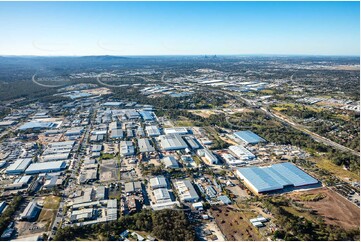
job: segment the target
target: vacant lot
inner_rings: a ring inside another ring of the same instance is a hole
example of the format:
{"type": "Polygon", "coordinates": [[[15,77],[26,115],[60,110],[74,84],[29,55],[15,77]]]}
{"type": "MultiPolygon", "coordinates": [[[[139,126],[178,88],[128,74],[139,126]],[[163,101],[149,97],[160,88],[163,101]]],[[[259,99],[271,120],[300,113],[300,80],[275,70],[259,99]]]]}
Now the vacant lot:
{"type": "Polygon", "coordinates": [[[360,224],[360,211],[358,207],[341,196],[335,192],[326,188],[322,188],[309,191],[302,191],[296,192],[291,195],[293,199],[301,203],[306,207],[310,208],[316,211],[319,215],[323,217],[325,223],[334,225],[338,225],[346,229],[359,228],[360,224]],[[321,193],[323,198],[317,201],[303,201],[305,196],[309,196],[316,195],[320,196],[321,193]]]}
{"type": "Polygon", "coordinates": [[[53,220],[54,220],[55,217],[58,209],[61,198],[56,196],[51,196],[53,195],[49,196],[44,199],[43,206],[42,210],[37,221],[40,225],[40,223],[45,223],[45,226],[46,230],[49,230],[53,220]]]}
{"type": "Polygon", "coordinates": [[[263,240],[257,228],[254,227],[250,224],[249,219],[257,217],[257,214],[250,210],[249,211],[245,210],[240,210],[232,206],[220,206],[222,207],[211,208],[210,210],[213,217],[214,217],[217,224],[223,234],[228,241],[255,240],[263,240]]]}
{"type": "Polygon", "coordinates": [[[119,168],[117,164],[117,161],[113,159],[107,160],[102,159],[100,166],[100,181],[103,182],[107,182],[117,180],[119,179],[119,168]]]}

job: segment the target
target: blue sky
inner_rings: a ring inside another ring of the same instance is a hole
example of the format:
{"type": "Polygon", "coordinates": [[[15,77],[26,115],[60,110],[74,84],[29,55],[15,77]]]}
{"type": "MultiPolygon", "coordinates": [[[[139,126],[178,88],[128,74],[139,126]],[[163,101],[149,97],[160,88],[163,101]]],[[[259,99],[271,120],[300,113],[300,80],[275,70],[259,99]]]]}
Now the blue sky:
{"type": "Polygon", "coordinates": [[[278,54],[283,55],[292,54],[315,55],[360,55],[360,9],[359,2],[0,2],[0,55],[156,55],[253,54],[278,54]]]}

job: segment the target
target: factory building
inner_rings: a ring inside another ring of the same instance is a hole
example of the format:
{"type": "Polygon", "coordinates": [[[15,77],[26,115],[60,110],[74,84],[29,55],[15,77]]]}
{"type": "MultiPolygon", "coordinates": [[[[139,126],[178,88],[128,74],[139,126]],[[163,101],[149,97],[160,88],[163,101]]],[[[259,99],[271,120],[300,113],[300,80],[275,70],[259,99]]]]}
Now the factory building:
{"type": "Polygon", "coordinates": [[[183,127],[178,127],[176,128],[166,128],[165,127],[164,132],[166,135],[173,134],[188,134],[188,129],[183,127]]]}
{"type": "Polygon", "coordinates": [[[155,149],[151,144],[149,140],[150,139],[144,138],[139,138],[138,140],[138,144],[139,150],[141,153],[148,152],[154,152],[155,150],[155,149]]]}
{"type": "Polygon", "coordinates": [[[166,179],[164,176],[157,176],[150,179],[150,186],[154,191],[154,189],[163,188],[167,188],[168,186],[166,179]]]}
{"type": "Polygon", "coordinates": [[[122,139],[124,137],[124,133],[123,133],[122,129],[115,129],[111,130],[110,134],[110,138],[113,139],[122,139]]]}
{"type": "Polygon", "coordinates": [[[199,197],[194,187],[190,181],[188,180],[178,180],[173,183],[178,193],[179,197],[182,202],[197,202],[199,199],[199,197]]]}
{"type": "Polygon", "coordinates": [[[55,161],[51,162],[46,162],[34,163],[29,166],[25,171],[25,174],[31,174],[48,173],[61,171],[66,169],[67,165],[65,161],[55,161]]]}
{"type": "Polygon", "coordinates": [[[184,138],[186,142],[192,150],[195,150],[201,148],[200,145],[196,139],[192,137],[186,136],[184,138]]]}
{"type": "Polygon", "coordinates": [[[146,126],[146,133],[147,133],[149,137],[156,137],[160,135],[161,134],[159,129],[158,126],[154,125],[150,126],[146,126]]]}
{"type": "Polygon", "coordinates": [[[32,160],[31,158],[26,158],[24,159],[19,159],[17,160],[6,169],[6,173],[9,174],[19,174],[24,173],[24,172],[29,165],[31,164],[32,160]]]}
{"type": "Polygon", "coordinates": [[[237,146],[230,146],[229,149],[232,153],[236,155],[240,160],[247,161],[251,160],[256,158],[256,156],[244,147],[239,145],[237,146]]]}
{"type": "Polygon", "coordinates": [[[209,164],[218,164],[219,162],[218,158],[209,150],[207,149],[201,149],[197,151],[197,153],[200,157],[204,157],[209,164]]]}
{"type": "Polygon", "coordinates": [[[169,193],[167,189],[165,188],[159,188],[154,190],[153,189],[153,193],[156,200],[156,203],[161,203],[170,202],[172,201],[169,193]]]}
{"type": "Polygon", "coordinates": [[[144,121],[152,121],[154,120],[154,116],[153,112],[149,111],[140,111],[139,113],[144,121]]]}
{"type": "Polygon", "coordinates": [[[170,134],[168,135],[163,135],[159,136],[160,144],[163,150],[169,151],[170,150],[179,150],[188,148],[187,144],[185,142],[180,135],[176,134],[170,134]]]}
{"type": "Polygon", "coordinates": [[[162,160],[162,161],[166,168],[179,168],[179,164],[177,160],[176,160],[174,156],[166,156],[168,157],[164,157],[162,160]]]}
{"type": "Polygon", "coordinates": [[[124,155],[122,156],[134,155],[135,151],[132,141],[121,141],[120,144],[120,154],[124,155]]]}
{"type": "Polygon", "coordinates": [[[236,172],[237,175],[245,184],[251,191],[257,194],[264,193],[280,192],[292,190],[319,185],[319,181],[315,179],[300,169],[292,163],[281,163],[265,167],[256,167],[238,168],[236,172]]]}
{"type": "Polygon", "coordinates": [[[36,202],[37,201],[31,201],[26,207],[20,216],[21,219],[23,220],[34,221],[38,216],[40,214],[41,208],[36,202]]]}
{"type": "Polygon", "coordinates": [[[249,144],[253,145],[256,144],[263,142],[267,142],[265,140],[256,134],[251,131],[247,130],[245,131],[241,131],[234,133],[234,136],[239,139],[245,144],[247,145],[249,144]]]}

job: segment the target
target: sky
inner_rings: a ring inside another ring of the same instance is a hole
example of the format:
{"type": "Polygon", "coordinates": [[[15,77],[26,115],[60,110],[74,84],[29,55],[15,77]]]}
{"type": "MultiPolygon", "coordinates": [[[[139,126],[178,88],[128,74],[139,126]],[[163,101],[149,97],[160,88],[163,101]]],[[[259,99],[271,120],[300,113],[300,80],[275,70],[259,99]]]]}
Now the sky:
{"type": "Polygon", "coordinates": [[[360,55],[360,2],[0,2],[0,55],[34,55],[49,56],[68,55],[72,56],[89,55],[273,55],[360,55]]]}

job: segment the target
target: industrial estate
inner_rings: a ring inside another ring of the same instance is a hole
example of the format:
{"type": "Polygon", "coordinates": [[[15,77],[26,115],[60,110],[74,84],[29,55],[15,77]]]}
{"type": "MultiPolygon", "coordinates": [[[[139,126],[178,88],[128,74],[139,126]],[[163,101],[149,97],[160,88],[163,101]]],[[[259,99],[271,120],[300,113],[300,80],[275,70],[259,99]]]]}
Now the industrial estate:
{"type": "MultiPolygon", "coordinates": [[[[355,88],[347,88],[338,79],[348,79],[350,86],[359,84],[359,60],[350,58],[310,59],[294,58],[291,66],[288,59],[200,56],[196,57],[119,58],[110,57],[82,59],[83,70],[74,68],[80,60],[68,58],[68,65],[54,57],[47,60],[31,60],[52,69],[62,67],[63,73],[30,74],[30,70],[21,68],[11,77],[17,81],[2,83],[0,162],[0,234],[2,240],[224,240],[359,240],[360,201],[359,174],[359,102],[355,88]],[[335,80],[331,86],[328,80],[335,80]],[[29,80],[22,81],[25,75],[29,80]]],[[[1,79],[6,71],[1,68],[1,79]]]]}

